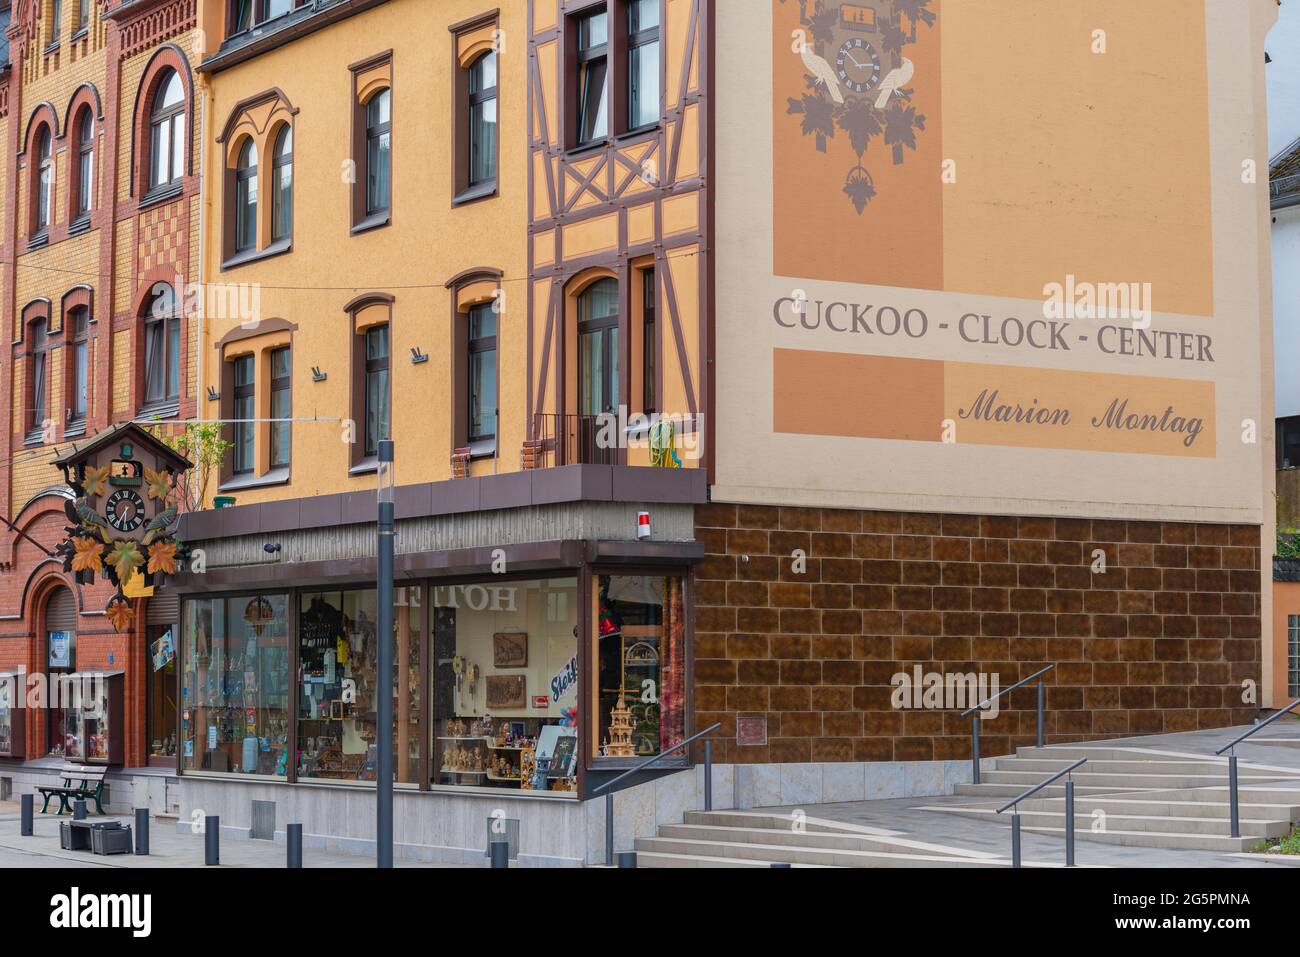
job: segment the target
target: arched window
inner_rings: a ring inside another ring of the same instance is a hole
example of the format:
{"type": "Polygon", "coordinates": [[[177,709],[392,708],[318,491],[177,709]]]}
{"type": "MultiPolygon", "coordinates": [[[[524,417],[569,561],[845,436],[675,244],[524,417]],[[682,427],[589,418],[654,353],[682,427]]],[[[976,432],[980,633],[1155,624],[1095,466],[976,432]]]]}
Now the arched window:
{"type": "Polygon", "coordinates": [[[35,231],[44,232],[49,226],[51,222],[53,196],[54,170],[52,158],[52,136],[48,126],[43,126],[38,135],[36,152],[37,168],[37,176],[35,206],[35,231]]]}
{"type": "Polygon", "coordinates": [[[70,351],[67,384],[69,392],[67,410],[69,430],[84,429],[87,414],[89,385],[89,311],[84,305],[73,309],[68,315],[67,347],[70,351]]]}
{"type": "Polygon", "coordinates": [[[578,296],[579,382],[579,414],[591,416],[616,411],[619,400],[619,290],[617,280],[604,278],[593,283],[578,296]]]}
{"type": "Polygon", "coordinates": [[[159,79],[150,117],[150,131],[149,188],[155,189],[179,183],[184,172],[186,128],[184,87],[180,75],[173,69],[167,69],[159,79]]]}
{"type": "Polygon", "coordinates": [[[235,250],[239,252],[255,249],[257,241],[257,201],[258,183],[257,164],[258,160],[256,145],[248,138],[240,150],[235,171],[235,250]]]}
{"type": "Polygon", "coordinates": [[[271,238],[273,242],[290,236],[292,231],[293,197],[293,167],[292,163],[293,141],[292,129],[286,125],[281,130],[276,140],[273,153],[272,186],[272,231],[271,238]]]}
{"type": "Polygon", "coordinates": [[[480,56],[469,68],[468,86],[469,104],[468,114],[469,186],[478,185],[495,179],[497,171],[497,55],[494,50],[480,56]]]}
{"type": "Polygon", "coordinates": [[[179,400],[180,344],[180,321],[178,304],[174,290],[168,283],[157,283],[144,315],[144,367],[143,382],[145,406],[166,405],[179,400]]]}
{"type": "Polygon", "coordinates": [[[93,111],[87,107],[81,111],[75,129],[75,159],[77,174],[75,182],[76,193],[75,204],[75,218],[80,219],[89,215],[94,203],[94,120],[93,111]]]}
{"type": "Polygon", "coordinates": [[[48,392],[48,321],[43,318],[30,323],[28,357],[30,364],[28,406],[30,413],[28,422],[29,436],[39,436],[43,431],[48,414],[47,396],[48,392]]]}
{"type": "Polygon", "coordinates": [[[366,105],[366,214],[370,215],[390,209],[391,174],[391,89],[383,89],[374,95],[366,105]]]}

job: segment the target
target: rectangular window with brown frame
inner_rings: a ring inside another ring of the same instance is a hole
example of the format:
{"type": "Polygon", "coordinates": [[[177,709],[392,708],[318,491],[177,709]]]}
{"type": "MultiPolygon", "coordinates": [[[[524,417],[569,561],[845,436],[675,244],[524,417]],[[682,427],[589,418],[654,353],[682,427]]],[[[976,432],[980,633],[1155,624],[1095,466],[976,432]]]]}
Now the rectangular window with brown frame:
{"type": "Polygon", "coordinates": [[[469,388],[467,433],[470,443],[495,441],[497,430],[497,315],[494,309],[495,301],[472,306],[468,314],[468,382],[469,388]]]}
{"type": "Polygon", "coordinates": [[[454,111],[452,137],[453,159],[453,206],[496,195],[498,170],[498,110],[499,30],[497,17],[494,13],[452,26],[454,111]]]}
{"type": "Polygon", "coordinates": [[[233,359],[233,444],[232,453],[233,459],[232,472],[236,475],[248,475],[255,471],[255,431],[256,427],[255,374],[255,357],[251,353],[233,359]]]}
{"type": "Polygon", "coordinates": [[[626,66],[627,109],[626,130],[633,131],[650,128],[659,123],[661,114],[660,93],[660,0],[626,0],[627,47],[626,66]]]}
{"type": "Polygon", "coordinates": [[[352,125],[352,220],[351,233],[355,234],[388,225],[391,221],[393,178],[393,124],[392,55],[390,51],[350,66],[353,86],[352,125]]]}
{"type": "Polygon", "coordinates": [[[42,441],[48,413],[47,397],[48,391],[48,320],[40,319],[30,324],[28,354],[29,369],[27,402],[29,413],[27,420],[28,431],[27,438],[28,443],[38,443],[42,441]]]}
{"type": "Polygon", "coordinates": [[[83,306],[75,309],[69,314],[66,336],[66,346],[69,352],[67,374],[68,392],[65,435],[85,433],[88,404],[89,374],[89,310],[83,306]]]}
{"type": "Polygon", "coordinates": [[[575,15],[573,19],[573,26],[576,37],[575,73],[576,82],[570,107],[575,111],[576,122],[573,145],[580,148],[602,141],[609,135],[610,124],[609,109],[609,16],[606,8],[601,6],[575,15]]]}
{"type": "Polygon", "coordinates": [[[657,328],[656,319],[656,273],[654,268],[643,269],[641,274],[642,288],[642,356],[643,412],[647,414],[656,411],[657,328]]]}
{"type": "Polygon", "coordinates": [[[291,424],[289,420],[292,416],[291,397],[291,351],[289,347],[281,347],[270,351],[270,412],[272,421],[270,425],[269,464],[271,468],[286,468],[290,465],[291,441],[291,424]]]}
{"type": "Polygon", "coordinates": [[[364,334],[364,453],[366,457],[377,456],[378,442],[391,437],[389,328],[386,324],[368,328],[364,334]]]}

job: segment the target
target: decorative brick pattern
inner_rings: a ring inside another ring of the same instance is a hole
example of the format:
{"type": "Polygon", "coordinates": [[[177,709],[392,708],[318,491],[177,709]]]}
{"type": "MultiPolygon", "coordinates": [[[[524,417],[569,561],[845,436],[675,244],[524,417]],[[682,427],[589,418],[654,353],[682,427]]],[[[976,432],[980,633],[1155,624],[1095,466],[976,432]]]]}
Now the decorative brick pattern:
{"type": "MultiPolygon", "coordinates": [[[[954,710],[901,710],[891,707],[892,677],[904,671],[997,675],[1001,689],[1053,662],[1058,667],[1047,675],[1047,740],[1056,743],[1249,723],[1255,708],[1243,702],[1243,682],[1261,679],[1260,532],[1259,527],[1102,520],[973,516],[712,504],[696,509],[696,532],[709,557],[697,569],[694,650],[695,727],[721,721],[715,759],[739,763],[968,759],[970,723],[954,710]],[[766,716],[768,745],[738,747],[735,742],[736,715],[766,716]],[[1094,550],[1105,553],[1106,572],[1093,572],[1094,550]],[[803,574],[796,569],[796,553],[807,556],[803,574]]],[[[981,723],[982,752],[990,756],[1034,742],[1036,691],[1029,685],[1004,697],[1001,715],[981,723]]]]}

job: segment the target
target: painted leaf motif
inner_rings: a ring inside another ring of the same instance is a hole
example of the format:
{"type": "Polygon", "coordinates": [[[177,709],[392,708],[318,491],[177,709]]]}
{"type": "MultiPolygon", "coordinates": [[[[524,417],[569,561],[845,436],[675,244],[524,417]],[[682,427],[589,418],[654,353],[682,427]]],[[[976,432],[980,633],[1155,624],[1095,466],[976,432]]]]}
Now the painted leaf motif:
{"type": "Polygon", "coordinates": [[[937,20],[936,14],[928,8],[931,0],[896,0],[895,6],[898,14],[908,17],[909,21],[914,25],[921,22],[931,27],[937,20]]]}
{"type": "Polygon", "coordinates": [[[838,25],[840,14],[838,5],[832,9],[827,9],[819,2],[817,11],[809,19],[809,27],[814,40],[824,44],[833,44],[835,37],[835,30],[838,25]]]}
{"type": "Polygon", "coordinates": [[[87,466],[85,470],[85,478],[83,484],[86,496],[89,497],[102,495],[106,489],[108,477],[111,469],[111,464],[100,467],[87,466]]]}
{"type": "Polygon", "coordinates": [[[114,546],[107,560],[108,564],[113,567],[121,584],[125,585],[131,578],[135,570],[143,564],[143,559],[135,543],[130,541],[119,541],[114,546]]]}
{"type": "Polygon", "coordinates": [[[867,204],[875,197],[876,191],[874,184],[866,170],[860,167],[851,172],[844,187],[844,192],[851,200],[859,215],[863,213],[867,204]]]}
{"type": "Polygon", "coordinates": [[[147,570],[148,574],[162,573],[170,575],[175,574],[177,546],[174,541],[156,541],[148,549],[148,559],[147,570]]]}
{"type": "Polygon", "coordinates": [[[148,497],[162,501],[166,499],[171,489],[170,474],[165,470],[154,470],[146,467],[144,473],[148,497]]]}
{"type": "Polygon", "coordinates": [[[802,100],[804,118],[802,122],[801,128],[804,135],[816,134],[822,137],[833,138],[835,134],[834,114],[833,107],[829,99],[819,96],[804,94],[802,100]]]}
{"type": "Polygon", "coordinates": [[[134,619],[134,610],[126,599],[120,596],[116,596],[110,602],[106,610],[108,619],[112,624],[116,632],[121,633],[129,629],[134,619]]]}
{"type": "Polygon", "coordinates": [[[849,134],[851,144],[856,154],[860,157],[866,152],[871,138],[880,134],[882,130],[878,112],[867,99],[853,99],[845,106],[838,119],[838,126],[849,134]]]}
{"type": "Polygon", "coordinates": [[[75,537],[72,541],[74,550],[71,566],[74,572],[86,571],[99,572],[103,570],[101,555],[102,544],[97,539],[86,537],[75,537]]]}

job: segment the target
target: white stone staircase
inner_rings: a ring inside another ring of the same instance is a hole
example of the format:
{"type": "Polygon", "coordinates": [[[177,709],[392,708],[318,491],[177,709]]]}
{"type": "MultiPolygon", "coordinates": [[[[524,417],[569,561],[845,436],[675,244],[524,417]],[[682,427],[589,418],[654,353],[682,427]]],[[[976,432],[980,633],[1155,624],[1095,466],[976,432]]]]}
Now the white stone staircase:
{"type": "MultiPolygon", "coordinates": [[[[1071,774],[1075,784],[1075,839],[1135,847],[1246,852],[1264,838],[1286,835],[1300,818],[1300,770],[1238,762],[1240,837],[1231,837],[1227,758],[1115,747],[1064,746],[1044,748],[1020,748],[1015,756],[994,758],[992,768],[981,770],[981,784],[958,784],[957,794],[989,800],[929,807],[933,811],[986,819],[1008,826],[1010,813],[996,814],[1001,804],[1084,756],[1089,762],[1071,774]]],[[[1064,778],[1019,804],[1022,831],[1065,837],[1064,778]]]]}
{"type": "MultiPolygon", "coordinates": [[[[900,868],[905,867],[1010,867],[1010,860],[994,854],[915,841],[891,830],[771,812],[729,811],[687,812],[682,825],[660,825],[656,837],[635,840],[639,867],[770,867],[777,863],[798,867],[900,868]]],[[[1061,864],[1025,861],[1024,867],[1055,867],[1061,864]]]]}

